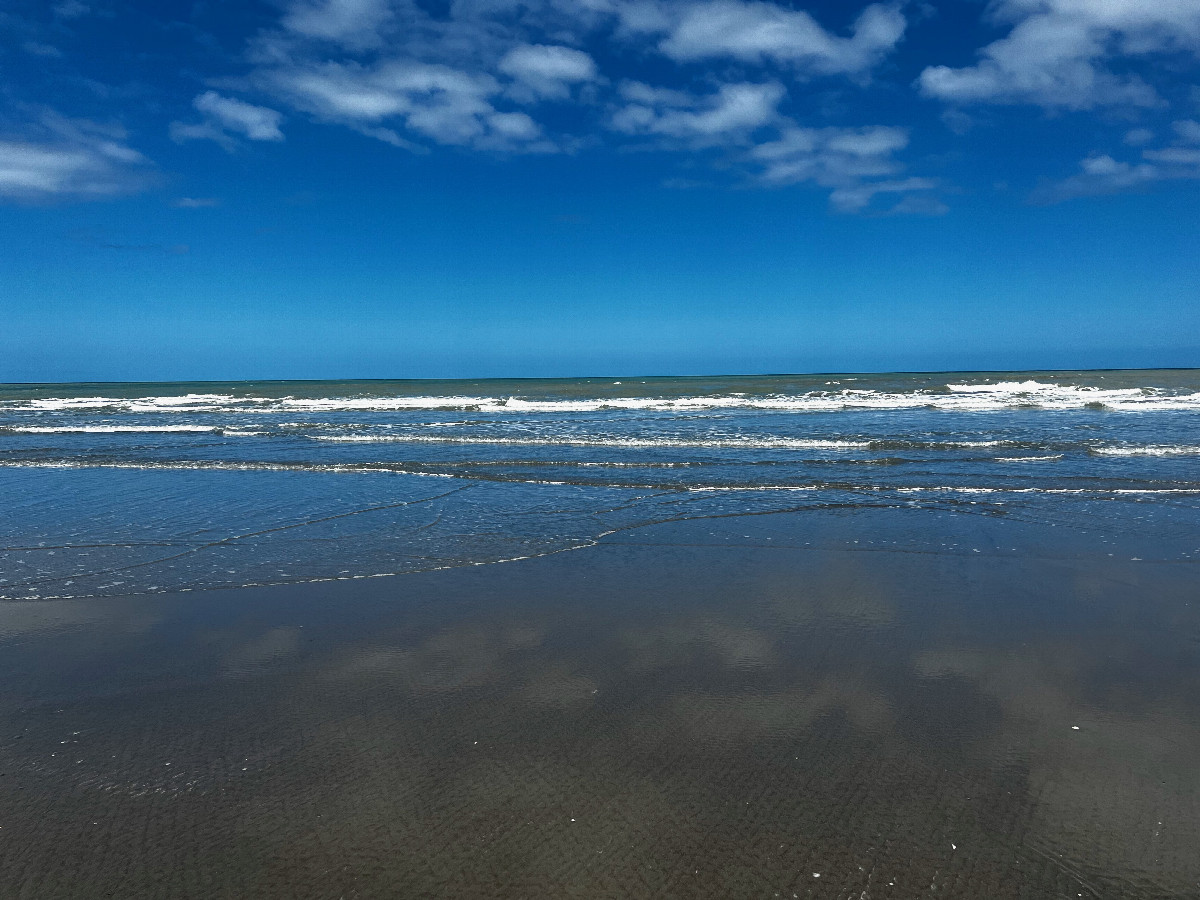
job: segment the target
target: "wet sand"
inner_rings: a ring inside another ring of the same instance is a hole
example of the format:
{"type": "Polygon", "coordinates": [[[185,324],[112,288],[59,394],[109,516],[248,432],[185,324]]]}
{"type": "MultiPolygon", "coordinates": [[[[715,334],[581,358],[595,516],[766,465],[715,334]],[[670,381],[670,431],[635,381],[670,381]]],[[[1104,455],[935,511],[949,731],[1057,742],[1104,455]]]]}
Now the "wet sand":
{"type": "Polygon", "coordinates": [[[360,581],[95,600],[0,604],[0,893],[4,897],[900,897],[1200,897],[1200,595],[1197,563],[1128,550],[1119,531],[1100,534],[963,512],[861,509],[680,522],[617,534],[594,548],[513,563],[360,581]]]}

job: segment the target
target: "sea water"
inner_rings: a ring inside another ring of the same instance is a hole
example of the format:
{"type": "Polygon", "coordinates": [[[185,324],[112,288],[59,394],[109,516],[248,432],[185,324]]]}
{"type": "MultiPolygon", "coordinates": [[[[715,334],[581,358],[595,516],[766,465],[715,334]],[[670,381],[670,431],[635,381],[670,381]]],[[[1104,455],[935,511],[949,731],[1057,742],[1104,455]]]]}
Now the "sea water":
{"type": "MultiPolygon", "coordinates": [[[[91,597],[365,577],[505,561],[580,548],[660,522],[811,509],[928,508],[1019,518],[1089,532],[1123,558],[1200,559],[1200,370],[510,380],[0,385],[0,599],[91,597]]],[[[912,550],[938,539],[914,530],[912,550]]]]}

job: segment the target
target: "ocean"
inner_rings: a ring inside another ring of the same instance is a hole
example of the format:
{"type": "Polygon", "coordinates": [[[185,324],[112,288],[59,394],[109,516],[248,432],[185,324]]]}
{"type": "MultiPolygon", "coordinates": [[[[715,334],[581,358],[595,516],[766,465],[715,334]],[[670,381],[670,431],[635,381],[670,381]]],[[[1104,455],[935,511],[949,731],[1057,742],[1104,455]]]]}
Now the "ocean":
{"type": "Polygon", "coordinates": [[[1200,370],[1169,370],[450,381],[296,381],[209,383],[0,385],[0,599],[82,598],[358,578],[509,561],[587,547],[606,537],[657,523],[815,509],[948,509],[1111,533],[1129,557],[1192,559],[1200,557],[1200,370]]]}

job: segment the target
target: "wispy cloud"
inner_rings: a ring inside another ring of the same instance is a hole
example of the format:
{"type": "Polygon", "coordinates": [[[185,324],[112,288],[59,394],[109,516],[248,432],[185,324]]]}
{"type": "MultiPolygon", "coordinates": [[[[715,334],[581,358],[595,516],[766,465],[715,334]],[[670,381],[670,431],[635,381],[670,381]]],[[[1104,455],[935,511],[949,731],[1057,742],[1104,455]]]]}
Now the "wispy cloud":
{"type": "Polygon", "coordinates": [[[56,47],[49,44],[32,40],[22,43],[22,49],[28,54],[39,57],[53,59],[62,58],[63,54],[61,50],[56,47]]]}
{"type": "Polygon", "coordinates": [[[750,155],[761,167],[761,177],[766,183],[779,185],[809,182],[830,189],[830,205],[839,212],[862,212],[870,208],[878,196],[893,198],[891,207],[873,207],[874,211],[941,213],[946,207],[928,194],[939,186],[936,180],[919,177],[898,178],[905,168],[894,156],[910,142],[905,128],[880,126],[863,128],[804,128],[793,126],[786,129],[779,139],[756,146],[750,155]]]}
{"type": "Polygon", "coordinates": [[[1142,149],[1139,159],[1119,160],[1108,154],[1094,154],[1082,160],[1077,173],[1065,179],[1045,183],[1034,192],[1031,198],[1035,203],[1055,203],[1076,198],[1117,193],[1140,189],[1156,182],[1175,180],[1200,180],[1200,122],[1193,120],[1180,120],[1173,123],[1174,141],[1169,145],[1142,149]]]}
{"type": "Polygon", "coordinates": [[[54,14],[59,17],[65,19],[72,19],[80,17],[90,12],[91,8],[89,4],[84,3],[79,0],[64,0],[53,5],[52,9],[54,14]]]}
{"type": "Polygon", "coordinates": [[[749,134],[778,118],[777,108],[786,90],[778,83],[769,82],[764,84],[740,83],[722,85],[714,94],[694,98],[682,92],[658,90],[638,83],[624,86],[623,94],[637,99],[619,108],[612,116],[611,126],[615,131],[637,135],[657,135],[680,141],[689,146],[708,146],[728,143],[732,140],[744,141],[749,134]]]}
{"type": "Polygon", "coordinates": [[[151,171],[150,161],[126,143],[127,136],[123,128],[80,119],[70,119],[52,111],[44,111],[20,136],[0,140],[0,197],[22,200],[37,200],[68,197],[97,198],[135,191],[145,186],[151,171]]]}
{"type": "Polygon", "coordinates": [[[204,198],[182,197],[173,201],[171,204],[174,208],[187,209],[215,208],[221,205],[221,201],[216,198],[204,198]]]}
{"type": "Polygon", "coordinates": [[[170,138],[180,143],[191,140],[212,140],[230,151],[236,147],[238,136],[254,141],[284,141],[284,136],[280,128],[283,118],[280,112],[266,107],[258,106],[233,98],[224,97],[213,91],[207,91],[197,96],[193,102],[193,107],[204,115],[203,121],[196,123],[173,121],[169,127],[170,138]]]}

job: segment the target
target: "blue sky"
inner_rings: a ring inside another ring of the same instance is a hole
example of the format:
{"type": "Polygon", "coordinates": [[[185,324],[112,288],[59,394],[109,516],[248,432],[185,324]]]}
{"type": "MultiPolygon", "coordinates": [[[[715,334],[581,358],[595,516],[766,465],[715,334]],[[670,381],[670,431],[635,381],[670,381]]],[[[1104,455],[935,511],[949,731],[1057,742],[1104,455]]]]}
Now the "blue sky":
{"type": "Polygon", "coordinates": [[[267,2],[9,1],[0,12],[0,380],[400,377],[1200,365],[1200,0],[944,0],[926,3],[778,3],[737,0],[278,0],[267,2]]]}

